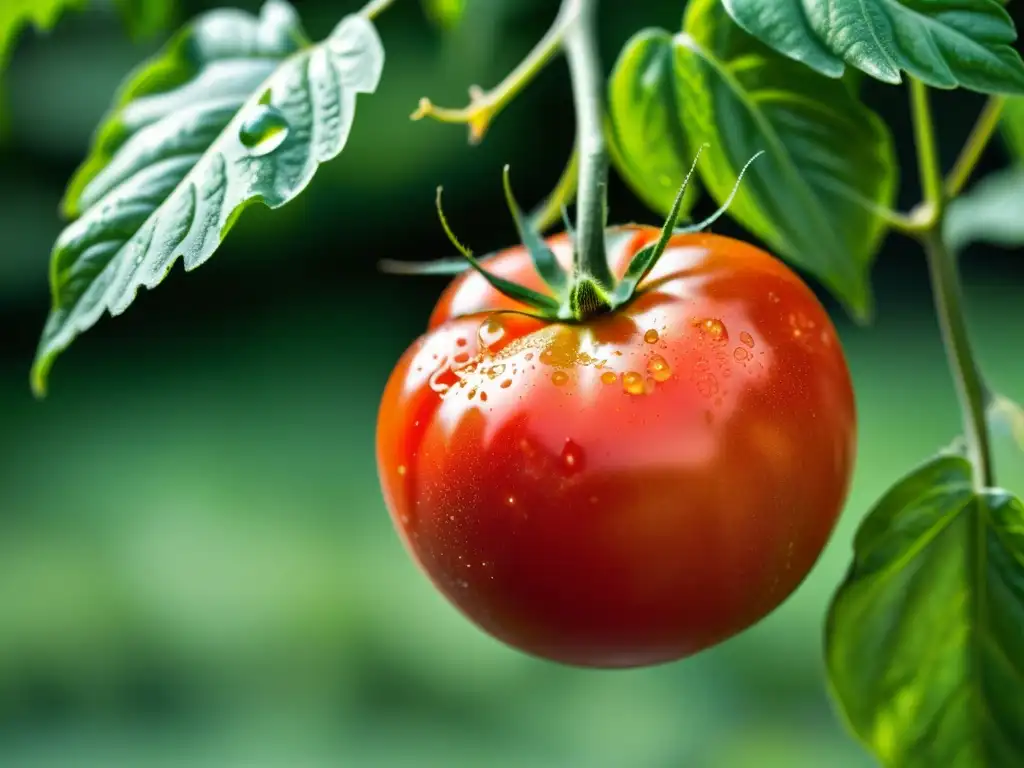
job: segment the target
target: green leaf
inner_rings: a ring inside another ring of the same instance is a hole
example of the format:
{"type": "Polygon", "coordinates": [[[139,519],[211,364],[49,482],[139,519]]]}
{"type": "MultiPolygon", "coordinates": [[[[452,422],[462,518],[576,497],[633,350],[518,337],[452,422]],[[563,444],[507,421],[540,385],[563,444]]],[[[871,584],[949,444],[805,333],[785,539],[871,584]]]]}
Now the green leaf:
{"type": "Polygon", "coordinates": [[[0,5],[0,73],[5,68],[16,37],[24,26],[31,24],[38,29],[46,31],[53,28],[61,14],[66,10],[77,10],[84,7],[86,0],[1,0],[0,5]]]}
{"type": "MultiPolygon", "coordinates": [[[[668,215],[674,204],[677,193],[686,178],[695,153],[681,123],[674,69],[674,53],[671,35],[663,30],[645,28],[627,42],[619,56],[609,80],[607,133],[611,159],[621,176],[646,205],[662,215],[668,215]]],[[[682,203],[681,216],[687,218],[699,194],[699,186],[691,179],[682,203]]]]}
{"type": "Polygon", "coordinates": [[[161,282],[180,255],[187,271],[198,267],[212,255],[244,209],[257,201],[275,209],[295,198],[310,182],[319,164],[335,157],[342,150],[351,129],[356,95],[376,90],[385,54],[373,25],[361,16],[347,16],[322,45],[308,45],[292,6],[279,0],[270,0],[258,17],[234,10],[211,11],[177,34],[163,51],[128,78],[116,100],[115,107],[98,131],[90,154],[69,185],[63,206],[68,216],[81,216],[58,237],[51,259],[52,308],[40,342],[32,374],[33,388],[43,394],[47,375],[55,357],[106,311],[117,316],[131,304],[139,287],[151,288],[161,282]]]}
{"type": "Polygon", "coordinates": [[[1024,63],[1013,45],[1018,37],[1010,16],[997,0],[831,0],[827,2],[807,2],[803,0],[723,0],[724,7],[739,25],[771,47],[829,77],[841,77],[847,64],[885,83],[900,83],[903,71],[936,88],[962,87],[986,93],[1008,92],[1024,94],[1024,63]]]}
{"type": "Polygon", "coordinates": [[[962,456],[946,455],[930,461],[894,486],[864,520],[854,542],[854,561],[831,606],[826,628],[826,657],[833,692],[853,731],[870,747],[884,765],[904,768],[1024,766],[1024,563],[1024,505],[1002,489],[974,490],[970,463],[962,456]]]}
{"type": "Polygon", "coordinates": [[[422,0],[424,11],[428,18],[435,24],[444,29],[450,30],[456,27],[461,21],[465,13],[468,0],[422,0]]]}
{"type": "Polygon", "coordinates": [[[814,274],[837,295],[857,318],[867,319],[872,312],[867,272],[887,228],[877,211],[892,206],[897,184],[897,170],[892,137],[883,120],[863,105],[841,80],[830,80],[768,49],[734,25],[716,0],[693,0],[688,7],[684,33],[675,37],[674,46],[683,122],[692,141],[712,145],[699,167],[704,186],[719,204],[726,199],[744,162],[761,149],[767,154],[751,168],[728,213],[790,261],[814,274]]]}
{"type": "Polygon", "coordinates": [[[169,28],[174,20],[175,12],[175,5],[174,0],[115,0],[116,6],[131,36],[137,40],[144,40],[149,39],[169,28]]]}
{"type": "Polygon", "coordinates": [[[1024,164],[1024,97],[1011,97],[1007,101],[1001,123],[1002,134],[1012,157],[1017,164],[1024,164]]]}
{"type": "Polygon", "coordinates": [[[977,183],[970,191],[950,204],[944,225],[944,235],[950,247],[955,250],[960,250],[973,242],[982,242],[1005,247],[1024,247],[1024,166],[1018,166],[990,174],[977,183]]]}

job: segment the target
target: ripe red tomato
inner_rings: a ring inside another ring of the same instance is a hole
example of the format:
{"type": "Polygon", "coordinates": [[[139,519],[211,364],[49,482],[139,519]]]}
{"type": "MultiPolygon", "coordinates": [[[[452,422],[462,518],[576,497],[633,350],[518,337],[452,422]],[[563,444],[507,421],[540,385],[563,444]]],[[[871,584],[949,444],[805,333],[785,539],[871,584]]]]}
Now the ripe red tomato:
{"type": "MultiPolygon", "coordinates": [[[[387,384],[379,414],[376,454],[386,502],[403,541],[438,589],[480,627],[511,646],[558,662],[593,667],[630,667],[674,660],[704,649],[750,626],[778,606],[802,581],[822,551],[845,500],[856,448],[855,406],[848,368],[833,325],[810,289],[781,262],[747,243],[703,233],[676,237],[633,301],[621,310],[577,324],[529,318],[474,271],[457,277],[438,302],[427,331],[403,356],[387,384]]],[[[611,228],[607,234],[610,263],[620,276],[632,255],[659,235],[652,227],[611,228]]],[[[545,290],[525,250],[517,246],[486,261],[492,272],[538,290],[545,290]]],[[[570,262],[570,245],[563,235],[548,241],[564,265],[570,262]]]]}

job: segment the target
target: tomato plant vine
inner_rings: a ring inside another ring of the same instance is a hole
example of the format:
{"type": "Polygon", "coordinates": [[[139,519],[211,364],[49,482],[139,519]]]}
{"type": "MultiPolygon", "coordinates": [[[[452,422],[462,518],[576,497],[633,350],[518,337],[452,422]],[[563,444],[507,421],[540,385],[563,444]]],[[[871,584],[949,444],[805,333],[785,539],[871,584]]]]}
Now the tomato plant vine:
{"type": "MultiPolygon", "coordinates": [[[[824,640],[830,687],[848,726],[886,766],[1008,766],[1024,764],[1024,504],[998,485],[989,435],[992,419],[1008,420],[1024,447],[1024,411],[987,385],[968,336],[957,256],[974,239],[1024,245],[1024,68],[1013,20],[1000,0],[779,0],[688,0],[680,29],[641,28],[627,41],[606,81],[596,39],[599,0],[563,0],[550,28],[508,76],[489,91],[473,86],[465,108],[440,107],[424,96],[411,117],[467,126],[471,143],[483,142],[494,119],[560,54],[567,59],[577,126],[574,147],[556,189],[528,216],[518,207],[507,167],[504,191],[523,245],[479,258],[459,242],[438,204],[439,218],[461,258],[384,266],[391,272],[457,274],[423,335],[399,363],[383,399],[377,447],[386,502],[410,550],[445,594],[486,630],[531,653],[590,666],[626,666],[680,659],[742,630],[772,610],[797,587],[817,558],[845,501],[855,435],[853,398],[842,350],[824,311],[794,271],[756,247],[703,232],[726,213],[792,266],[816,278],[862,323],[873,316],[869,271],[883,240],[892,233],[917,241],[928,264],[936,314],[962,410],[963,443],[928,460],[897,483],[867,514],[856,536],[852,564],[829,609],[824,640]],[[892,131],[860,95],[863,76],[908,90],[922,199],[909,213],[894,209],[899,179],[892,131]],[[741,515],[717,496],[722,468],[709,459],[695,475],[692,448],[706,438],[722,454],[741,455],[756,440],[762,492],[741,515]],[[958,87],[988,96],[952,168],[941,166],[932,102],[939,91],[958,87]],[[660,228],[608,225],[609,166],[664,220],[660,228]],[[670,448],[646,464],[643,482],[615,443],[589,430],[598,418],[640,443],[661,429],[670,448]],[[742,563],[707,530],[722,520],[750,527],[750,562],[742,563]],[[967,190],[986,148],[1001,134],[1012,164],[967,190]],[[740,401],[761,402],[770,412],[754,435],[734,414],[740,401]],[[710,219],[681,228],[701,193],[719,205],[710,219]],[[645,556],[682,553],[675,568],[649,569],[645,556]],[[490,577],[471,584],[462,569],[470,558],[490,577]],[[663,502],[677,490],[704,514],[663,502]],[[780,480],[779,463],[805,469],[803,478],[780,480]],[[473,430],[489,418],[498,438],[485,442],[473,430]],[[535,566],[535,552],[574,568],[535,566]],[[473,450],[453,449],[457,429],[473,450]],[[550,522],[526,523],[532,508],[550,522]],[[530,410],[505,396],[513,388],[530,410]],[[544,237],[561,220],[566,232],[544,237]]],[[[67,224],[51,254],[52,305],[32,368],[31,385],[42,397],[55,358],[105,313],[124,313],[141,287],[155,288],[180,257],[188,271],[209,260],[247,206],[289,204],[347,143],[358,99],[377,90],[386,53],[373,21],[398,0],[374,0],[341,20],[327,39],[313,43],[285,0],[268,0],[258,15],[218,9],[189,22],[123,82],[64,198],[67,224]]],[[[45,28],[86,0],[26,0],[0,14],[0,64],[16,29],[29,22],[45,28]]],[[[171,19],[170,3],[119,3],[130,29],[144,35],[171,19]]],[[[430,0],[427,12],[442,25],[455,25],[469,0],[430,0]]]]}

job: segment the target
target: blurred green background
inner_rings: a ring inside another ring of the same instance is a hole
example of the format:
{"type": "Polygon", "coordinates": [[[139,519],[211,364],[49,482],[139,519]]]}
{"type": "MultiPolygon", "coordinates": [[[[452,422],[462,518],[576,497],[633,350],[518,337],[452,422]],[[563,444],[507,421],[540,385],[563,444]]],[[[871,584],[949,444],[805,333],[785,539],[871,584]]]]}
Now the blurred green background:
{"type": "MultiPolygon", "coordinates": [[[[66,15],[52,35],[23,34],[4,78],[6,132],[0,142],[0,766],[251,768],[361,766],[852,768],[873,764],[844,731],[827,698],[821,658],[822,621],[830,593],[843,576],[857,520],[888,485],[957,434],[959,420],[931,308],[922,256],[909,242],[891,238],[874,273],[879,315],[871,328],[854,328],[825,296],[844,338],[857,387],[862,436],[854,489],[839,529],[811,578],[779,611],[745,634],[697,658],[663,668],[611,673],[566,669],[517,654],[479,633],[443,601],[411,564],[393,533],[378,491],[373,444],[377,401],[392,364],[423,327],[442,280],[381,277],[374,268],[378,258],[434,258],[450,252],[433,215],[433,190],[443,182],[451,224],[477,252],[513,242],[514,230],[501,197],[500,168],[509,161],[521,201],[538,202],[559,176],[573,133],[564,65],[557,63],[498,120],[482,147],[467,147],[463,128],[407,121],[420,95],[461,106],[469,83],[494,84],[536,40],[554,14],[553,0],[477,0],[459,30],[443,35],[425,23],[415,0],[403,0],[379,22],[389,59],[378,95],[360,100],[350,146],[294,205],[276,213],[252,209],[211,264],[186,278],[180,269],[115,323],[105,319],[58,362],[47,401],[32,401],[26,375],[47,309],[47,263],[60,195],[120,77],[161,41],[131,42],[108,2],[93,0],[88,11],[66,15]]],[[[970,318],[983,363],[999,391],[1024,399],[1020,330],[1024,325],[1022,254],[978,248],[964,255],[970,318]]],[[[628,36],[642,25],[677,26],[681,0],[603,3],[603,51],[606,68],[628,36]]],[[[917,198],[903,91],[867,84],[867,97],[901,134],[904,206],[917,198]]],[[[952,160],[979,104],[971,95],[949,94],[939,100],[945,159],[952,160]]],[[[296,4],[314,38],[324,35],[358,0],[303,0],[296,4]]],[[[612,219],[656,221],[618,181],[612,190],[612,219]]],[[[1001,481],[1024,492],[1024,463],[1001,435],[1001,481]]],[[[187,0],[178,4],[179,21],[213,5],[187,0]]],[[[1005,162],[994,146],[984,168],[1005,162]]]]}

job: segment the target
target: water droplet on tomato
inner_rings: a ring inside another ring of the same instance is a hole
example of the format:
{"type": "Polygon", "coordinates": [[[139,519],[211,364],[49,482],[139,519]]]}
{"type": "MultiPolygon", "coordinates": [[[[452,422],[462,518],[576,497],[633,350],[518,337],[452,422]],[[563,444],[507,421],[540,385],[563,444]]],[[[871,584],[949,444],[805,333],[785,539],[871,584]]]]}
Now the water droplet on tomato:
{"type": "Polygon", "coordinates": [[[561,462],[564,470],[569,474],[575,474],[583,469],[584,461],[584,456],[583,449],[577,444],[570,439],[567,439],[561,453],[561,462]]]}
{"type": "Polygon", "coordinates": [[[697,322],[696,325],[704,335],[716,342],[725,342],[729,339],[727,328],[721,320],[716,318],[707,318],[697,322]]]}
{"type": "Polygon", "coordinates": [[[618,379],[617,375],[611,371],[605,371],[601,377],[601,381],[605,384],[614,384],[618,379]]]}
{"type": "Polygon", "coordinates": [[[485,403],[488,399],[488,395],[486,391],[484,391],[480,393],[480,400],[485,403]]]}
{"type": "Polygon", "coordinates": [[[749,359],[751,355],[748,350],[743,347],[736,347],[733,354],[734,358],[739,361],[745,361],[749,359]]]}
{"type": "Polygon", "coordinates": [[[640,373],[631,371],[623,374],[622,379],[623,388],[626,393],[633,395],[639,395],[644,393],[644,378],[640,373]]]}
{"type": "Polygon", "coordinates": [[[563,371],[557,371],[552,374],[551,380],[554,385],[558,386],[562,386],[568,383],[570,377],[563,371]]]}
{"type": "Polygon", "coordinates": [[[500,385],[501,389],[506,389],[510,387],[512,383],[511,379],[507,379],[503,381],[502,381],[500,385]]]}
{"type": "Polygon", "coordinates": [[[665,358],[660,355],[653,355],[648,362],[648,371],[653,379],[658,382],[663,382],[668,380],[672,374],[671,369],[665,358]]]}
{"type": "Polygon", "coordinates": [[[267,104],[257,104],[246,117],[239,128],[239,141],[248,149],[250,154],[257,157],[261,157],[272,153],[282,145],[288,136],[290,126],[284,114],[274,106],[267,104]]]}
{"type": "Polygon", "coordinates": [[[510,494],[505,497],[504,501],[505,505],[509,507],[514,507],[517,503],[517,498],[513,495],[510,494]]]}
{"type": "Polygon", "coordinates": [[[644,341],[647,343],[652,344],[656,343],[659,339],[659,335],[656,329],[650,329],[645,332],[644,337],[644,341]]]}
{"type": "Polygon", "coordinates": [[[755,344],[753,337],[747,332],[745,331],[740,334],[739,338],[742,343],[749,348],[753,348],[755,344]]]}
{"type": "Polygon", "coordinates": [[[405,476],[407,471],[407,469],[405,465],[398,465],[397,470],[398,475],[401,476],[405,476]]]}
{"type": "Polygon", "coordinates": [[[465,347],[468,343],[466,339],[464,338],[458,338],[456,341],[456,345],[459,347],[465,347]]]}
{"type": "Polygon", "coordinates": [[[492,380],[496,378],[505,372],[506,368],[506,364],[500,364],[490,367],[486,372],[487,376],[492,380]]]}
{"type": "Polygon", "coordinates": [[[719,385],[716,377],[712,374],[705,374],[696,379],[696,385],[699,393],[706,398],[710,398],[716,395],[719,390],[719,385]]]}
{"type": "Polygon", "coordinates": [[[469,358],[469,354],[466,352],[462,352],[455,355],[453,359],[455,363],[464,363],[468,362],[469,358]]]}
{"type": "Polygon", "coordinates": [[[495,317],[491,317],[481,324],[478,330],[478,340],[481,347],[485,349],[489,348],[500,341],[505,336],[505,328],[501,321],[495,317]]]}
{"type": "Polygon", "coordinates": [[[469,391],[468,395],[468,399],[470,400],[474,399],[478,391],[479,390],[475,387],[469,391]]]}
{"type": "Polygon", "coordinates": [[[769,292],[768,296],[769,300],[773,303],[779,303],[780,299],[778,295],[773,292],[769,292]]]}

